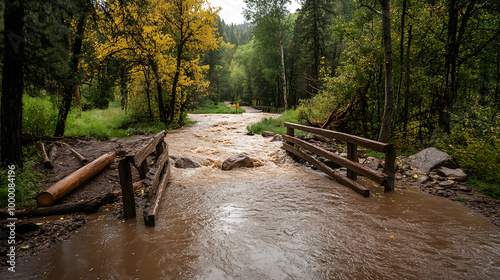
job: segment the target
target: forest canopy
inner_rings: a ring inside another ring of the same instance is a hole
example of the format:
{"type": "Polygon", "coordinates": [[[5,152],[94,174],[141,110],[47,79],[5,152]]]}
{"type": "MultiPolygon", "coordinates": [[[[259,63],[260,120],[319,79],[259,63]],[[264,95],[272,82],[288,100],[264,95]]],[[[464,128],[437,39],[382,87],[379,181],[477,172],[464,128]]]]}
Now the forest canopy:
{"type": "Polygon", "coordinates": [[[392,0],[302,0],[300,9],[291,13],[284,8],[288,0],[245,0],[247,7],[243,13],[248,22],[242,25],[225,24],[218,14],[219,10],[205,0],[119,0],[33,1],[13,0],[0,4],[2,95],[2,162],[21,162],[20,133],[32,133],[33,121],[45,116],[45,134],[65,135],[67,118],[70,112],[108,107],[112,101],[137,122],[155,122],[171,128],[183,126],[187,112],[206,100],[243,102],[274,107],[278,110],[293,109],[298,111],[299,121],[379,140],[382,134],[403,152],[434,144],[443,147],[466,162],[486,161],[487,155],[498,155],[488,160],[500,166],[500,116],[500,2],[488,0],[392,0]],[[37,116],[32,102],[23,118],[22,95],[41,99],[37,116]]]}

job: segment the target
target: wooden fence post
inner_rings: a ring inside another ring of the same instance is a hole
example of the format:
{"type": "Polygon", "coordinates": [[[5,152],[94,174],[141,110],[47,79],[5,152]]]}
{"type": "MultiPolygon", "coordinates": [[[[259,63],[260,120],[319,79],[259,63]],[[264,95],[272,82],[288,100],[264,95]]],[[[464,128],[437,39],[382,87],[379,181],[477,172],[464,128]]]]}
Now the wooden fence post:
{"type": "Polygon", "coordinates": [[[122,193],[123,207],[124,215],[124,219],[133,218],[136,216],[135,202],[134,195],[132,177],[130,164],[127,160],[123,160],[119,162],[118,168],[122,193]]]}
{"type": "MultiPolygon", "coordinates": [[[[348,159],[357,163],[359,163],[358,158],[357,149],[357,145],[352,143],[347,142],[347,157],[348,159]]],[[[357,178],[357,173],[354,172],[349,169],[347,171],[347,177],[352,180],[356,180],[357,178]]]]}
{"type": "Polygon", "coordinates": [[[388,177],[385,185],[384,186],[384,190],[385,192],[394,191],[395,177],[395,167],[396,153],[395,148],[393,144],[387,145],[384,150],[385,156],[384,172],[387,176],[388,177]]]}

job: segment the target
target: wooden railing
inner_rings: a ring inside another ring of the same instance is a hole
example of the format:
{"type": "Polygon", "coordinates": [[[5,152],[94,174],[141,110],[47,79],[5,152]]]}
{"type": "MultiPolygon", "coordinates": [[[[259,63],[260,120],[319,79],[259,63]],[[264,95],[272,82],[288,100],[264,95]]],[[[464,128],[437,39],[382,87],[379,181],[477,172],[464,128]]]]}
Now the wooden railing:
{"type": "Polygon", "coordinates": [[[134,190],[131,169],[131,164],[138,169],[140,178],[143,179],[143,184],[148,190],[148,201],[143,212],[145,224],[149,226],[154,226],[156,217],[159,210],[160,201],[167,186],[170,175],[170,167],[168,155],[168,147],[165,141],[166,131],[161,131],[141,147],[135,151],[129,154],[119,163],[118,168],[122,192],[124,217],[128,219],[136,216],[136,212],[134,196],[134,190]],[[155,151],[156,161],[152,168],[149,170],[146,158],[155,151]]]}
{"type": "Polygon", "coordinates": [[[369,197],[369,190],[359,184],[355,181],[358,174],[368,178],[379,184],[384,186],[385,192],[394,191],[395,163],[395,157],[396,157],[394,145],[380,142],[360,137],[339,132],[286,122],[284,125],[287,127],[287,135],[284,135],[284,141],[283,148],[288,151],[307,161],[340,183],[349,187],[365,197],[369,197]],[[315,146],[307,142],[295,137],[295,129],[317,134],[327,138],[339,140],[347,143],[347,159],[336,154],[315,146]],[[385,157],[384,172],[379,172],[362,165],[358,161],[357,146],[365,147],[376,151],[385,153],[385,157]],[[323,163],[313,158],[298,149],[300,148],[312,152],[348,169],[347,176],[342,175],[323,163]]]}

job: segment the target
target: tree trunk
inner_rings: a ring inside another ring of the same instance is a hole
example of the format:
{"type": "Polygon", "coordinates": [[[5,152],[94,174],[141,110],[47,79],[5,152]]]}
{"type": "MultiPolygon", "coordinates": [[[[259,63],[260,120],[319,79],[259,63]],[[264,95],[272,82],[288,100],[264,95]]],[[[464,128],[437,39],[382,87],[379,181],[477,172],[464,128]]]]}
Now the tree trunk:
{"type": "Polygon", "coordinates": [[[170,105],[170,111],[169,122],[172,123],[174,118],[175,113],[175,109],[176,97],[177,86],[179,79],[181,68],[182,59],[183,43],[183,39],[181,34],[181,41],[178,46],[177,52],[176,71],[174,75],[173,83],[172,84],[171,96],[170,105]]]}
{"type": "Polygon", "coordinates": [[[393,66],[392,43],[391,39],[390,10],[390,0],[380,0],[382,11],[383,39],[384,48],[385,70],[385,103],[384,110],[381,127],[378,139],[378,141],[383,142],[388,142],[391,132],[391,127],[393,115],[394,105],[394,75],[393,66]]]}
{"type": "Polygon", "coordinates": [[[278,26],[279,28],[279,41],[281,60],[282,73],[283,87],[283,92],[284,106],[284,110],[288,110],[287,91],[287,83],[286,74],[285,61],[284,54],[282,33],[281,26],[281,19],[278,26]]]}
{"type": "Polygon", "coordinates": [[[160,116],[160,121],[164,123],[166,123],[166,115],[162,92],[162,85],[158,72],[158,67],[154,61],[150,60],[150,64],[151,64],[156,81],[158,98],[158,104],[160,116]]]}
{"type": "Polygon", "coordinates": [[[23,35],[24,9],[22,1],[12,1],[5,1],[4,14],[4,48],[2,78],[1,115],[1,158],[2,166],[16,164],[22,167],[22,146],[21,142],[22,120],[22,98],[24,87],[23,73],[24,51],[25,41],[23,35]]]}
{"type": "Polygon", "coordinates": [[[456,66],[458,55],[459,45],[457,41],[458,13],[457,0],[447,0],[448,8],[447,40],[445,50],[445,74],[437,109],[439,116],[439,127],[448,133],[450,130],[450,112],[452,100],[455,89],[455,78],[456,66]]]}
{"type": "Polygon", "coordinates": [[[79,57],[81,53],[83,43],[86,19],[86,15],[82,15],[78,22],[77,26],[77,30],[75,36],[75,40],[73,48],[73,52],[71,56],[70,67],[70,73],[68,78],[70,81],[64,87],[64,95],[62,103],[59,109],[59,114],[54,135],[55,136],[62,136],[65,131],[66,120],[71,107],[71,103],[76,89],[78,86],[79,81],[76,77],[78,76],[78,71],[79,57]]]}
{"type": "Polygon", "coordinates": [[[122,65],[121,68],[121,72],[120,89],[122,98],[121,101],[121,106],[124,111],[125,109],[125,114],[127,111],[128,100],[127,83],[127,78],[126,80],[127,74],[127,70],[125,65],[122,65]]]}

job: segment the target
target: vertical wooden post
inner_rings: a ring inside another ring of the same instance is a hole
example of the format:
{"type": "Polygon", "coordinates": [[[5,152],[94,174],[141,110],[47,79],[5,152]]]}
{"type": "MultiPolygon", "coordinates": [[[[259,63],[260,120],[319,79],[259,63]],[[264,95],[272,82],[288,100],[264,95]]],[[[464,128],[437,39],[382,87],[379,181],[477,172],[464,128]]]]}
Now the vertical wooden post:
{"type": "Polygon", "coordinates": [[[140,179],[144,179],[145,178],[148,171],[147,157],[141,164],[140,168],[139,166],[139,171],[140,179]]]}
{"type": "Polygon", "coordinates": [[[123,160],[119,163],[118,167],[120,182],[122,193],[123,207],[124,215],[124,219],[133,218],[136,216],[135,202],[134,197],[132,178],[130,164],[127,160],[123,160]]]}
{"type": "MultiPolygon", "coordinates": [[[[287,127],[287,135],[291,137],[294,137],[295,133],[294,132],[294,128],[287,127]]],[[[287,144],[294,146],[294,144],[289,142],[287,142],[287,144]]]]}
{"type": "Polygon", "coordinates": [[[164,137],[162,137],[162,140],[156,145],[155,156],[156,154],[156,159],[158,159],[163,152],[164,150],[164,137]]]}
{"type": "Polygon", "coordinates": [[[387,145],[384,150],[385,156],[384,173],[388,176],[386,184],[384,184],[384,190],[385,192],[394,191],[395,177],[395,167],[396,153],[395,148],[393,144],[387,145]]]}
{"type": "MultiPolygon", "coordinates": [[[[358,163],[357,145],[352,143],[347,142],[347,157],[348,159],[357,163],[358,163]]],[[[349,179],[356,180],[357,178],[357,174],[354,172],[348,169],[347,172],[347,176],[349,179]]]]}

